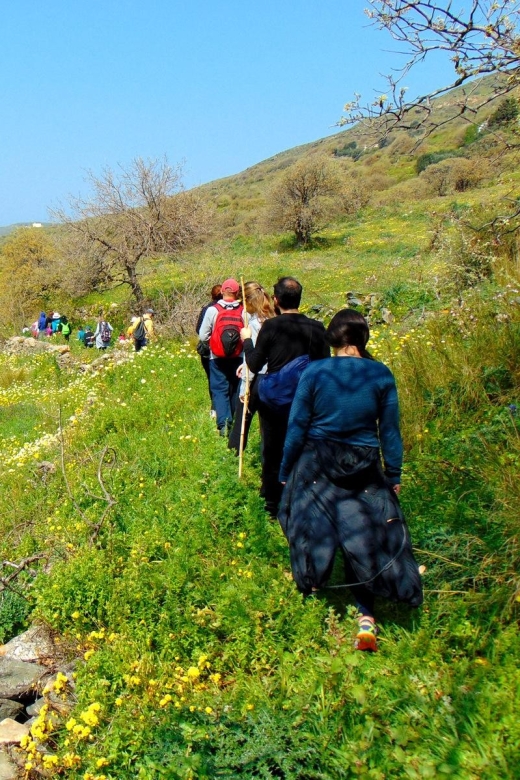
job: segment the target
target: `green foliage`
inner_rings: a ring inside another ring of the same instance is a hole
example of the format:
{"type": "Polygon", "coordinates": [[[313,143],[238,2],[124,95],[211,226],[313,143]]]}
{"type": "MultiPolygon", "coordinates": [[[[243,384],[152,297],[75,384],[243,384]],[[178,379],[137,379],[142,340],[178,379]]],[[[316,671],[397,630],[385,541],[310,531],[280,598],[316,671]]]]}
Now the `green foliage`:
{"type": "Polygon", "coordinates": [[[357,141],[351,141],[346,143],[341,147],[334,148],[333,153],[335,157],[349,157],[355,160],[359,159],[361,151],[357,147],[357,141]]]}
{"type": "Polygon", "coordinates": [[[4,643],[23,631],[26,627],[26,622],[30,609],[30,605],[26,599],[22,596],[13,591],[5,590],[0,595],[0,642],[4,643]]]}
{"type": "Polygon", "coordinates": [[[444,160],[457,155],[457,152],[453,150],[443,150],[445,151],[430,152],[424,153],[418,156],[416,162],[416,173],[419,174],[423,172],[428,166],[436,164],[444,160]]]}
{"type": "Polygon", "coordinates": [[[490,117],[488,121],[488,126],[493,127],[507,124],[516,120],[520,113],[520,107],[517,98],[513,97],[508,97],[501,102],[495,111],[490,117]]]}
{"type": "Polygon", "coordinates": [[[463,145],[466,146],[470,145],[479,139],[479,130],[477,124],[469,124],[464,133],[463,141],[463,145]]]}

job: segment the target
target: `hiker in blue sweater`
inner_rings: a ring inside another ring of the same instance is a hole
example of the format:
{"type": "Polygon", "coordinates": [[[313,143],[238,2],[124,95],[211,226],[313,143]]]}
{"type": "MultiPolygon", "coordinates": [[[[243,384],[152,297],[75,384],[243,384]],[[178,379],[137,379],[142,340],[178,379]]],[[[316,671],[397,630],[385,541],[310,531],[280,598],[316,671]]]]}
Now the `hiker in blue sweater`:
{"type": "Polygon", "coordinates": [[[301,592],[309,594],[325,585],[331,573],[337,548],[343,552],[346,580],[356,601],[359,614],[356,647],[362,650],[376,650],[377,628],[373,612],[375,594],[416,607],[423,601],[419,571],[413,556],[409,535],[398,501],[403,450],[400,432],[397,391],[393,375],[385,365],[373,359],[365,348],[369,337],[368,326],[363,316],[354,310],[344,309],[334,316],[327,330],[327,338],[336,356],[310,364],[302,374],[291,409],[279,479],[285,485],[278,517],[289,543],[293,576],[301,592]]]}

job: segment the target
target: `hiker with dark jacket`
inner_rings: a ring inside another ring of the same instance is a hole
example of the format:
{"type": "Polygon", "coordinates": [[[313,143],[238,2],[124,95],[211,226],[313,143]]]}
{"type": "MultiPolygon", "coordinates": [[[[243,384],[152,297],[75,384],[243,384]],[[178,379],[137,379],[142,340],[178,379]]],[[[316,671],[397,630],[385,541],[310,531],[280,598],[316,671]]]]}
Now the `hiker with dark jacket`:
{"type": "MultiPolygon", "coordinates": [[[[210,359],[210,354],[209,345],[203,341],[199,340],[197,347],[197,351],[200,357],[202,367],[206,374],[208,385],[208,390],[211,402],[212,417],[215,413],[211,394],[210,381],[210,369],[209,365],[210,359]]],[[[210,295],[211,301],[201,308],[196,324],[195,329],[196,334],[199,335],[206,311],[210,306],[214,306],[218,301],[222,299],[221,285],[217,284],[212,287],[210,295]]]]}
{"type": "Polygon", "coordinates": [[[292,406],[279,477],[285,485],[278,518],[289,543],[293,576],[301,592],[307,595],[325,585],[331,573],[337,548],[343,552],[346,580],[356,601],[359,627],[355,645],[361,650],[375,650],[377,630],[373,613],[374,595],[417,606],[423,601],[419,570],[413,556],[410,539],[397,496],[399,492],[403,450],[400,432],[397,391],[393,375],[385,365],[373,359],[365,348],[369,337],[368,326],[363,316],[354,310],[346,308],[334,316],[326,332],[336,357],[310,365],[301,377],[292,406]],[[379,453],[383,455],[384,471],[379,453]]]}
{"type": "Polygon", "coordinates": [[[199,332],[200,341],[208,344],[210,351],[210,387],[212,400],[215,408],[217,428],[222,436],[226,436],[230,430],[235,410],[240,380],[236,373],[242,361],[242,342],[240,338],[240,330],[243,324],[242,318],[243,308],[238,298],[240,289],[238,282],[230,277],[221,284],[222,299],[206,310],[199,332]]]}
{"type": "MultiPolygon", "coordinates": [[[[274,304],[280,315],[263,323],[255,346],[251,338],[251,331],[248,327],[242,330],[241,335],[244,340],[244,353],[248,367],[256,374],[267,364],[267,376],[277,374],[283,368],[292,364],[300,358],[307,358],[311,361],[320,360],[330,356],[330,350],[327,342],[323,324],[307,317],[298,311],[302,293],[302,285],[293,277],[283,277],[274,285],[274,304]]],[[[289,415],[290,405],[277,408],[262,399],[262,378],[259,385],[259,402],[258,407],[263,433],[262,495],[264,496],[266,509],[272,516],[276,517],[282,489],[278,478],[289,415]]]]}
{"type": "Polygon", "coordinates": [[[46,329],[50,321],[46,313],[42,311],[39,316],[37,327],[38,331],[38,338],[43,338],[46,334],[46,329]]]}

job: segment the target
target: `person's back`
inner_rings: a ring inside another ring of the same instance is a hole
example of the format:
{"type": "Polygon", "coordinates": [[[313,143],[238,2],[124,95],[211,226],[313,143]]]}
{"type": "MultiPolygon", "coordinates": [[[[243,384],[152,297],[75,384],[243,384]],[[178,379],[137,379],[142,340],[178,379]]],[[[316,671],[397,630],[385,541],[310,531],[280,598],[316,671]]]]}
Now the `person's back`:
{"type": "Polygon", "coordinates": [[[209,371],[211,396],[216,413],[217,428],[222,436],[226,436],[230,430],[236,407],[239,379],[236,372],[241,363],[242,345],[240,333],[242,324],[243,308],[238,298],[240,287],[235,279],[229,278],[221,284],[222,299],[206,310],[199,332],[200,342],[207,343],[210,349],[209,371]]]}
{"type": "Polygon", "coordinates": [[[286,313],[265,322],[259,334],[255,348],[252,344],[245,343],[244,347],[247,363],[251,370],[256,373],[266,364],[268,373],[276,372],[291,361],[304,355],[309,355],[310,361],[322,359],[330,355],[330,351],[325,338],[325,330],[323,324],[296,311],[295,313],[286,313]]]}
{"type": "MultiPolygon", "coordinates": [[[[268,382],[287,365],[289,372],[299,359],[309,356],[311,361],[329,357],[330,353],[323,324],[309,318],[299,312],[302,288],[299,282],[291,277],[282,277],[274,287],[274,303],[280,315],[263,323],[255,346],[252,341],[250,329],[245,329],[242,333],[244,340],[244,353],[248,367],[256,374],[267,364],[267,376],[264,381],[268,382]]],[[[289,416],[290,404],[301,368],[296,366],[289,380],[290,388],[289,395],[284,394],[284,405],[278,408],[267,400],[260,383],[259,390],[259,412],[262,423],[264,439],[262,474],[262,492],[265,497],[265,508],[272,516],[276,516],[282,490],[278,477],[289,416]]]]}
{"type": "Polygon", "coordinates": [[[289,469],[296,459],[304,439],[321,439],[365,447],[382,448],[386,465],[391,470],[399,470],[402,457],[402,445],[399,429],[399,414],[397,392],[394,378],[387,366],[375,360],[354,357],[350,358],[330,358],[317,364],[310,365],[301,378],[291,411],[290,423],[284,450],[284,461],[289,469]],[[312,398],[312,410],[308,403],[308,398],[312,398]]]}

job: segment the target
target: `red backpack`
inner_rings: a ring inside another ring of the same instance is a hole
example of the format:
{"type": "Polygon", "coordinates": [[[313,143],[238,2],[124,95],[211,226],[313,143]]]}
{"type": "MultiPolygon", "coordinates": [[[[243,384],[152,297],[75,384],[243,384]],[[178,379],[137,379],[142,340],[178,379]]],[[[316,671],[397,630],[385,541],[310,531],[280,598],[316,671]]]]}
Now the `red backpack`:
{"type": "Polygon", "coordinates": [[[209,343],[211,351],[216,357],[223,358],[232,358],[237,357],[242,353],[243,343],[240,337],[240,331],[244,325],[242,318],[243,307],[241,304],[232,308],[223,308],[220,304],[216,306],[217,314],[213,327],[209,343]]]}

